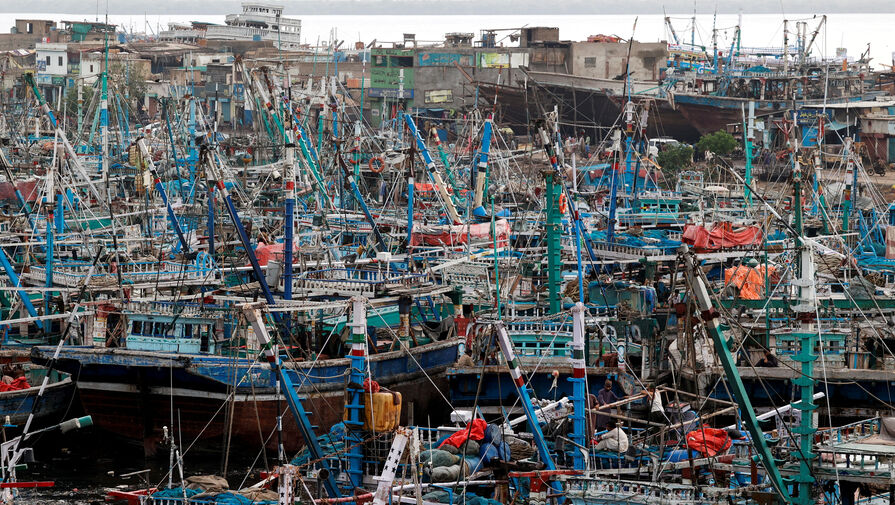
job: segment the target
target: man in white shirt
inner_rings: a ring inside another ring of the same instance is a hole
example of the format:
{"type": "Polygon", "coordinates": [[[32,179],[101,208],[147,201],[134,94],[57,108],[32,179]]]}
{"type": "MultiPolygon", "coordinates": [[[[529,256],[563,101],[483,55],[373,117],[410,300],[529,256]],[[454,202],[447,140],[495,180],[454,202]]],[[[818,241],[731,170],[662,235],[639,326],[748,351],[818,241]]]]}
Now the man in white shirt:
{"type": "Polygon", "coordinates": [[[599,441],[596,447],[596,450],[601,451],[608,451],[620,453],[624,453],[627,452],[629,445],[629,440],[626,434],[618,424],[613,420],[609,420],[609,426],[611,429],[599,437],[599,441]]]}

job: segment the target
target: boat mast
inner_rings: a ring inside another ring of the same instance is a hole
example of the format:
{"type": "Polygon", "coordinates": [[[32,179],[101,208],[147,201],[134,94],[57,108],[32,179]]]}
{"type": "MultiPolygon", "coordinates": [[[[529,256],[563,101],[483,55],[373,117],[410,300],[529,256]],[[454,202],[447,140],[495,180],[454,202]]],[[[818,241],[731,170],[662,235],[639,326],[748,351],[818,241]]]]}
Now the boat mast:
{"type": "Polygon", "coordinates": [[[544,170],[545,186],[545,200],[547,252],[547,282],[550,314],[558,314],[562,309],[560,289],[562,277],[561,272],[562,265],[561,256],[562,214],[560,210],[560,200],[562,193],[561,183],[557,183],[558,172],[556,168],[558,164],[554,144],[545,127],[541,126],[539,130],[541,139],[551,163],[551,168],[544,170]]]}
{"type": "Polygon", "coordinates": [[[851,137],[846,137],[843,141],[843,149],[845,154],[846,160],[845,191],[844,191],[842,207],[842,235],[846,234],[849,230],[850,214],[853,207],[856,201],[857,179],[857,173],[855,169],[855,161],[852,149],[853,142],[851,137]]]}
{"type": "Polygon", "coordinates": [[[573,390],[571,400],[573,405],[572,424],[572,431],[570,438],[575,445],[572,456],[574,470],[584,470],[586,466],[586,456],[587,432],[585,417],[586,409],[586,383],[585,340],[585,308],[583,303],[579,301],[572,307],[573,325],[573,336],[571,354],[572,377],[568,379],[572,384],[573,390]]]}
{"type": "MultiPolygon", "coordinates": [[[[817,455],[812,452],[816,428],[813,421],[813,414],[817,407],[813,402],[814,388],[814,361],[818,359],[814,351],[817,341],[817,330],[814,323],[816,314],[816,294],[812,250],[802,240],[803,233],[801,187],[802,174],[798,156],[794,153],[792,157],[793,168],[794,216],[795,244],[799,253],[798,266],[799,280],[796,284],[798,292],[798,303],[792,308],[799,323],[798,339],[799,343],[799,352],[792,358],[801,364],[800,376],[792,382],[799,387],[800,398],[792,407],[800,412],[800,426],[793,431],[799,435],[799,447],[797,453],[799,464],[799,474],[792,479],[798,484],[798,496],[793,497],[793,503],[800,505],[813,505],[812,490],[815,479],[812,475],[812,465],[817,455]]],[[[797,145],[797,139],[793,139],[793,145],[797,145]]]]}
{"type": "Polygon", "coordinates": [[[753,203],[751,191],[753,162],[754,124],[755,116],[755,105],[754,101],[750,101],[748,105],[748,118],[745,117],[745,110],[743,110],[745,132],[745,173],[744,177],[745,183],[745,188],[744,196],[746,201],[747,207],[751,207],[753,203]]]}

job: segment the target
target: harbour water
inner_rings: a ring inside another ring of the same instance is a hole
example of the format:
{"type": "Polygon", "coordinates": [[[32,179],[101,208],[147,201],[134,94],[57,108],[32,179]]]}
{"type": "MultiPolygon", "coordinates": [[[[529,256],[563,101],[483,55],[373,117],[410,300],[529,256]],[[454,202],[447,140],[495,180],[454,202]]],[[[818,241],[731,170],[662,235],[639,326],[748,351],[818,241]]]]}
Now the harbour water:
{"type": "MultiPolygon", "coordinates": [[[[463,15],[303,15],[287,8],[287,14],[302,19],[302,38],[310,44],[335,38],[349,43],[358,40],[369,42],[375,38],[380,42],[403,40],[403,33],[415,33],[418,41],[441,41],[446,32],[477,32],[484,28],[516,28],[524,26],[558,26],[562,40],[585,40],[589,35],[606,34],[629,38],[637,18],[635,39],[642,42],[671,39],[662,14],[635,15],[485,15],[481,16],[463,15]]],[[[867,14],[829,14],[826,28],[818,36],[818,47],[826,48],[826,55],[833,56],[836,48],[846,47],[850,57],[857,57],[869,48],[875,67],[892,64],[895,41],[889,32],[895,24],[895,12],[867,14]]],[[[768,47],[782,45],[783,14],[742,14],[742,45],[750,47],[768,47]]],[[[225,15],[110,15],[108,20],[134,32],[156,32],[167,28],[168,23],[186,23],[199,21],[223,24],[225,15]]],[[[91,14],[41,13],[0,13],[0,26],[12,26],[17,18],[34,18],[60,20],[92,20],[97,17],[91,14]]],[[[719,29],[719,49],[727,53],[739,15],[719,14],[715,24],[719,29]]],[[[711,47],[712,14],[697,14],[696,19],[697,29],[695,39],[696,44],[711,47]]],[[[690,14],[670,14],[676,31],[683,42],[691,42],[690,14]]],[[[792,21],[804,18],[813,28],[822,12],[801,14],[786,12],[786,18],[792,21]]]]}

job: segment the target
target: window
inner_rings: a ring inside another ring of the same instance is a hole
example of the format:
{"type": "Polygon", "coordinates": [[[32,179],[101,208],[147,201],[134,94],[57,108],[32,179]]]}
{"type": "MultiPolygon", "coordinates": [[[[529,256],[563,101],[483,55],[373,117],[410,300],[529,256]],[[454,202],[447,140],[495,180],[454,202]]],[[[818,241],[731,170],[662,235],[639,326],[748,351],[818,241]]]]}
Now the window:
{"type": "Polygon", "coordinates": [[[46,56],[46,64],[47,66],[51,65],[51,58],[50,56],[46,56]]]}
{"type": "Polygon", "coordinates": [[[33,32],[33,24],[29,22],[30,23],[26,23],[26,31],[28,34],[32,34],[33,32]]]}
{"type": "Polygon", "coordinates": [[[92,63],[89,67],[89,72],[92,73],[94,72],[94,67],[92,63]]]}
{"type": "Polygon", "coordinates": [[[58,58],[58,66],[62,67],[63,65],[63,58],[64,57],[60,56],[58,58]]]}
{"type": "Polygon", "coordinates": [[[596,66],[596,57],[585,57],[584,60],[584,64],[585,68],[595,68],[596,66]]]}
{"type": "Polygon", "coordinates": [[[142,332],[142,321],[133,321],[132,324],[132,329],[131,333],[135,335],[140,335],[142,332]]]}

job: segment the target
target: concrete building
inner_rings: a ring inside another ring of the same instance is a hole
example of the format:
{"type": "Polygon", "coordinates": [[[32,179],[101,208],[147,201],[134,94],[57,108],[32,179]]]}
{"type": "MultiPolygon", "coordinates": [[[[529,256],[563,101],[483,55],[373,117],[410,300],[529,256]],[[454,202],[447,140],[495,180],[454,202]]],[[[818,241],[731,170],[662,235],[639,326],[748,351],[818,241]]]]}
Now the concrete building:
{"type": "Polygon", "coordinates": [[[569,45],[569,73],[576,76],[594,78],[607,79],[624,78],[625,70],[628,65],[632,79],[656,81],[662,77],[662,73],[666,67],[668,51],[666,42],[644,43],[634,41],[631,47],[631,58],[628,62],[628,43],[600,42],[574,42],[569,45]]]}
{"type": "Polygon", "coordinates": [[[36,83],[41,87],[47,101],[54,103],[58,98],[60,93],[64,93],[66,85],[66,77],[69,71],[68,45],[60,43],[37,43],[36,48],[36,83]]]}
{"type": "Polygon", "coordinates": [[[59,42],[65,40],[60,31],[56,29],[56,23],[50,20],[28,19],[17,19],[14,26],[8,31],[11,33],[0,34],[0,51],[7,51],[21,49],[34,49],[36,43],[43,42],[59,42]]]}
{"type": "Polygon", "coordinates": [[[15,27],[11,33],[31,35],[42,38],[48,38],[56,32],[56,22],[51,20],[29,19],[15,19],[15,27]]]}

